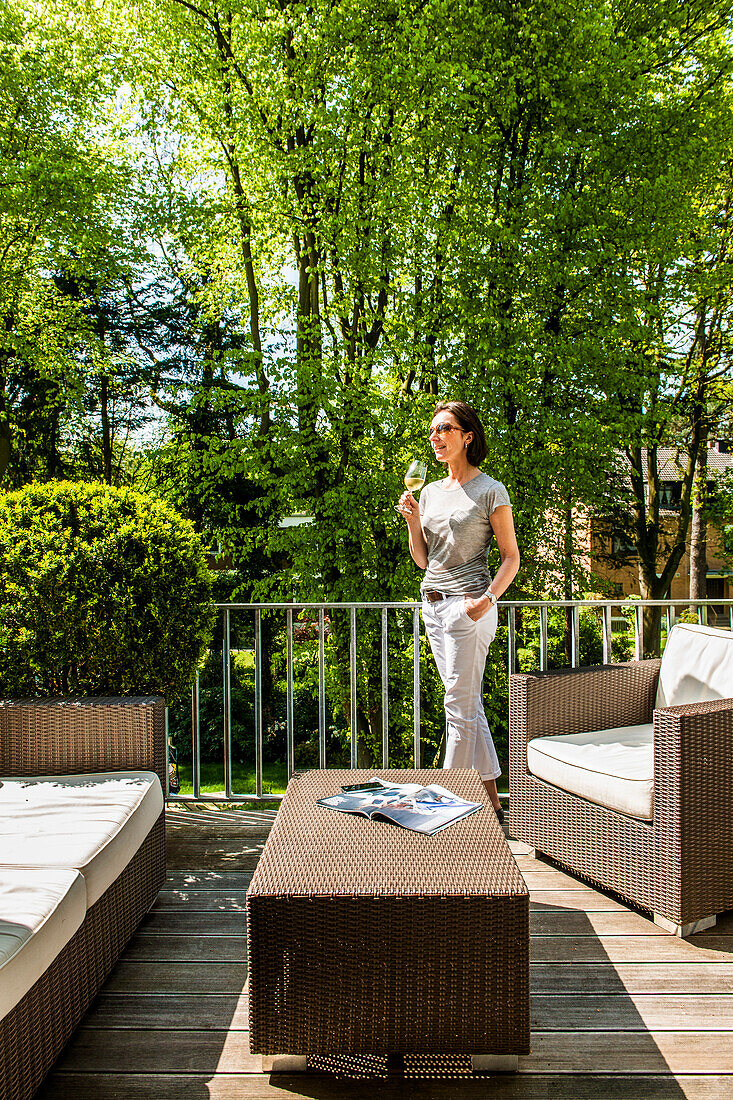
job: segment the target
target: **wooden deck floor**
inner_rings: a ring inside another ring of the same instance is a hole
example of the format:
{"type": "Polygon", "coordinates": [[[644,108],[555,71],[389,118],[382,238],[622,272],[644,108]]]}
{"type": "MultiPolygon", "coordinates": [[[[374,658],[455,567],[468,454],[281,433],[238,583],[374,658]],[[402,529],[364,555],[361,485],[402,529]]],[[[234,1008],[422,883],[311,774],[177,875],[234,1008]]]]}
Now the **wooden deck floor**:
{"type": "Polygon", "coordinates": [[[318,1100],[415,1097],[448,1100],[550,1098],[730,1100],[733,1095],[733,913],[726,914],[715,929],[683,942],[661,931],[642,916],[541,861],[528,858],[521,844],[511,843],[531,892],[532,1054],[521,1059],[519,1075],[472,1077],[466,1059],[417,1059],[406,1065],[406,1080],[388,1079],[381,1061],[340,1063],[306,1075],[262,1074],[248,1049],[244,911],[245,892],[273,815],[211,810],[196,813],[174,809],[168,814],[169,877],[154,906],[39,1095],[39,1100],[256,1100],[309,1097],[318,1100]]]}

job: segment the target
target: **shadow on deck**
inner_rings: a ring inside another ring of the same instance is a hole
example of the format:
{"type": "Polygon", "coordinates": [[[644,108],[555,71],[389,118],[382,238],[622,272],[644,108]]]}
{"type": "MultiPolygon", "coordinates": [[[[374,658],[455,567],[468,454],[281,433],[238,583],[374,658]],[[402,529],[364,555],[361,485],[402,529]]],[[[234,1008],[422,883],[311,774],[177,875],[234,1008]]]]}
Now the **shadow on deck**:
{"type": "Polygon", "coordinates": [[[158,899],[39,1094],[39,1100],[255,1100],[298,1097],[328,1100],[343,1097],[402,1100],[405,1096],[443,1100],[583,1098],[601,1100],[641,1098],[719,1100],[733,1096],[733,913],[726,914],[714,929],[683,942],[663,932],[638,913],[543,862],[526,856],[523,844],[510,842],[531,893],[532,1054],[521,1058],[519,1075],[472,1076],[469,1058],[406,1058],[405,1079],[389,1079],[385,1060],[360,1058],[319,1060],[306,1075],[263,1074],[248,1047],[244,898],[274,813],[171,808],[167,816],[169,876],[158,899]]]}

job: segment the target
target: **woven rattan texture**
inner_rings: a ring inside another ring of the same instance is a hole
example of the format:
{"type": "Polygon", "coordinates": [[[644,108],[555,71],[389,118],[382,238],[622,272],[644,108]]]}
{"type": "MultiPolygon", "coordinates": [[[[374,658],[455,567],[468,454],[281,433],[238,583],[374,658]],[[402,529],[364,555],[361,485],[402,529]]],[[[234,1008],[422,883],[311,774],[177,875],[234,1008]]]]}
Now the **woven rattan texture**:
{"type": "Polygon", "coordinates": [[[163,699],[151,697],[129,698],[94,698],[54,700],[26,700],[0,703],[0,775],[52,775],[107,771],[152,770],[159,774],[164,792],[166,787],[165,738],[165,705],[163,699]]]}
{"type": "Polygon", "coordinates": [[[313,771],[291,781],[250,886],[250,894],[364,894],[370,897],[376,894],[526,894],[526,888],[476,771],[458,769],[449,771],[313,771]],[[344,814],[316,805],[316,799],[339,792],[342,786],[374,775],[398,782],[440,783],[467,800],[482,803],[482,809],[433,837],[420,835],[384,822],[344,814]]]}
{"type": "Polygon", "coordinates": [[[4,1100],[26,1100],[33,1095],[101,987],[136,927],[151,905],[165,878],[164,820],[163,814],[125,870],[88,912],[82,925],[46,972],[19,1003],[0,1023],[0,1097],[4,1100]]]}
{"type": "MultiPolygon", "coordinates": [[[[434,837],[423,837],[397,827],[315,807],[314,800],[374,772],[312,773],[291,782],[254,876],[247,899],[249,969],[250,1045],[253,1052],[347,1054],[425,1053],[526,1053],[529,1049],[529,895],[493,813],[488,807],[434,837]]],[[[475,772],[455,771],[438,775],[443,784],[466,798],[484,801],[483,789],[475,772]]],[[[431,782],[437,774],[423,771],[375,773],[402,781],[431,782]]]]}
{"type": "Polygon", "coordinates": [[[660,661],[653,660],[620,667],[630,670],[622,689],[641,692],[636,711],[626,698],[618,698],[619,678],[614,667],[510,678],[510,803],[513,834],[588,881],[614,891],[632,903],[683,924],[733,907],[733,703],[729,700],[645,712],[649,699],[654,699],[660,661]],[[527,772],[526,745],[532,737],[641,723],[654,720],[654,792],[653,823],[646,823],[596,805],[535,778],[527,772]],[[566,703],[570,720],[564,724],[562,717],[566,703]]]}

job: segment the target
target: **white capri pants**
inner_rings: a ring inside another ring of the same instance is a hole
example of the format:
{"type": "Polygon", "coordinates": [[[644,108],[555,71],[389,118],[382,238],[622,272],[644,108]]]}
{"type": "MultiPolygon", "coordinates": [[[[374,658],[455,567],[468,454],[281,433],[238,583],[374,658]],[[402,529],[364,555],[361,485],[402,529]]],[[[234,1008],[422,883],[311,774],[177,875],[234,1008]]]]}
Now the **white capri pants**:
{"type": "Polygon", "coordinates": [[[478,621],[472,621],[465,609],[465,597],[459,594],[433,603],[423,599],[422,610],[427,635],[445,691],[444,701],[447,724],[447,741],[444,768],[473,768],[478,770],[482,780],[496,779],[501,773],[496,751],[483,707],[482,682],[488,649],[496,633],[498,622],[497,606],[490,607],[478,621]]]}

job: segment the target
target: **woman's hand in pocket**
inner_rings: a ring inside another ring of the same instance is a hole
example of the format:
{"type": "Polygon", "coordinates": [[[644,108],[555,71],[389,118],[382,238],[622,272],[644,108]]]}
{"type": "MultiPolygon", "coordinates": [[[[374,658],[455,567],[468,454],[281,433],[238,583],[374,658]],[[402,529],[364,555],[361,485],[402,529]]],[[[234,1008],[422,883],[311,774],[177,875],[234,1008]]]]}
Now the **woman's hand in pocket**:
{"type": "Polygon", "coordinates": [[[487,596],[483,595],[478,598],[473,598],[469,596],[464,596],[464,608],[468,617],[475,621],[480,620],[486,613],[489,607],[490,602],[487,596]]]}

